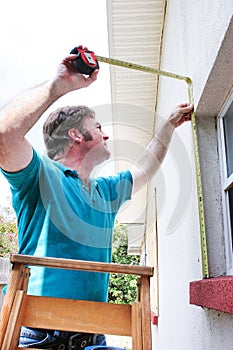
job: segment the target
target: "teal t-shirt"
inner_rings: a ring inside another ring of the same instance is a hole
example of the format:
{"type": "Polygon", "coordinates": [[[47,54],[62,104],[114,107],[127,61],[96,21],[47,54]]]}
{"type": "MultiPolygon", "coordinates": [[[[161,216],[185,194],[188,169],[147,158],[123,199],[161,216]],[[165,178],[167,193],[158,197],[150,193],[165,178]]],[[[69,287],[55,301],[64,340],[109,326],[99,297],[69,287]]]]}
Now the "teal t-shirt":
{"type": "MultiPolygon", "coordinates": [[[[123,203],[131,198],[132,186],[132,177],[130,171],[122,172],[113,177],[90,179],[90,191],[87,191],[80,180],[77,171],[69,169],[60,164],[40,155],[34,150],[32,161],[26,168],[16,173],[9,173],[2,170],[3,174],[10,183],[12,194],[12,202],[17,216],[19,244],[19,253],[31,255],[104,262],[111,262],[112,235],[116,214],[123,203]]],[[[102,301],[107,301],[109,274],[37,267],[31,267],[31,273],[29,284],[28,293],[32,295],[39,295],[83,300],[102,301]]]]}

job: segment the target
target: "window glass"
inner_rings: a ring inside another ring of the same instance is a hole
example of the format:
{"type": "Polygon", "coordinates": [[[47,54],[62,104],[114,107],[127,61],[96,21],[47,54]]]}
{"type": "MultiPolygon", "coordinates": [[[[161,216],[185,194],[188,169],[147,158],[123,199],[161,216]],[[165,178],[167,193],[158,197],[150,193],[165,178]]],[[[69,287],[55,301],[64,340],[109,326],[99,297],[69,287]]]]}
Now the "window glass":
{"type": "Polygon", "coordinates": [[[225,115],[223,120],[224,122],[225,144],[226,150],[227,175],[230,176],[233,172],[233,101],[232,101],[230,106],[225,115]]]}
{"type": "MultiPolygon", "coordinates": [[[[231,231],[232,233],[233,231],[233,186],[229,189],[228,193],[229,197],[229,203],[230,215],[231,231]]],[[[231,247],[233,250],[233,239],[232,241],[231,247]]]]}
{"type": "Polygon", "coordinates": [[[229,275],[233,275],[233,91],[226,100],[218,119],[218,133],[219,149],[222,190],[223,219],[224,221],[224,238],[226,258],[226,273],[229,275]]]}

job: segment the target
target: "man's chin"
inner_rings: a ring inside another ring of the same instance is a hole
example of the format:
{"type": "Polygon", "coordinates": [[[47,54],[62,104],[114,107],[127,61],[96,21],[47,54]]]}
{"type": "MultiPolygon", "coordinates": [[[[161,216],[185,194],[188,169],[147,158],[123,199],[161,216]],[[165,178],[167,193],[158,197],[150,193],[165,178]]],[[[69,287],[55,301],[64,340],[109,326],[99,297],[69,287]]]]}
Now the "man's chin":
{"type": "Polygon", "coordinates": [[[100,164],[106,161],[110,158],[110,154],[111,155],[109,151],[106,151],[102,157],[101,161],[100,159],[98,163],[99,164],[100,164]]]}

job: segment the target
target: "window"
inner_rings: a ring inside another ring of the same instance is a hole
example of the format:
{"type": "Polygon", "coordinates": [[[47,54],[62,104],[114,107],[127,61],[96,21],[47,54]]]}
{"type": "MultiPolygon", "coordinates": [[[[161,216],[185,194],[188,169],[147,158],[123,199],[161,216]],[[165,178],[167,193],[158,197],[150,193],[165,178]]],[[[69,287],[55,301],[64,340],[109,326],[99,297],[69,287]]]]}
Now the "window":
{"type": "Polygon", "coordinates": [[[233,91],[223,107],[218,119],[218,129],[219,151],[220,156],[221,178],[222,187],[223,205],[224,227],[225,242],[226,256],[226,268],[227,274],[233,274],[233,91]]]}

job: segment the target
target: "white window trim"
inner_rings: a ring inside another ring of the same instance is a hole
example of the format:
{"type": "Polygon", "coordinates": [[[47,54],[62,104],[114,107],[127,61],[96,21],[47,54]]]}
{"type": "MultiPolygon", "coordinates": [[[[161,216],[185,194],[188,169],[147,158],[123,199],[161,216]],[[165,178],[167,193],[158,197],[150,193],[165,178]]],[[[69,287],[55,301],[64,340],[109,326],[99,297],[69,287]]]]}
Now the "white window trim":
{"type": "Polygon", "coordinates": [[[226,272],[229,276],[233,274],[233,262],[232,243],[232,239],[231,228],[229,203],[228,198],[228,194],[227,190],[228,190],[233,181],[233,173],[228,178],[227,174],[226,155],[225,141],[224,134],[223,119],[229,107],[233,100],[233,91],[232,91],[225,103],[218,117],[218,144],[220,163],[221,182],[222,192],[223,213],[224,231],[225,252],[226,256],[226,272]]]}

